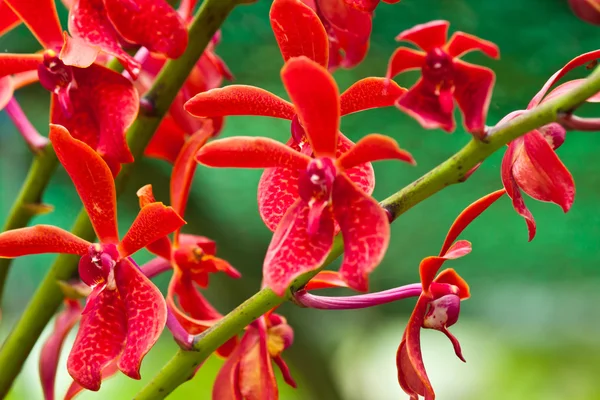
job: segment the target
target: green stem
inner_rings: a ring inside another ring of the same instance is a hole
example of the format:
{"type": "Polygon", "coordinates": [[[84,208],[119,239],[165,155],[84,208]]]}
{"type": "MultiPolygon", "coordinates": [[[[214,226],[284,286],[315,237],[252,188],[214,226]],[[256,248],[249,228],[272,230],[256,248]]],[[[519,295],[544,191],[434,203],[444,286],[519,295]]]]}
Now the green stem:
{"type": "MultiPolygon", "coordinates": [[[[514,119],[496,126],[490,130],[483,141],[473,139],[460,151],[425,175],[381,202],[382,206],[391,212],[394,219],[422,201],[446,187],[459,182],[469,170],[493,153],[514,139],[544,125],[557,120],[557,113],[571,111],[593,95],[600,92],[600,68],[597,68],[587,79],[585,83],[554,99],[544,103],[514,119]]],[[[342,237],[338,235],[328,258],[320,268],[305,274],[295,280],[284,297],[278,297],[268,288],[263,289],[232,311],[211,328],[196,337],[193,352],[180,350],[138,394],[136,400],[162,399],[193,376],[195,369],[229,338],[240,333],[245,327],[260,316],[291,298],[291,293],[304,285],[319,271],[343,253],[342,237]]]]}
{"type": "MultiPolygon", "coordinates": [[[[13,204],[2,231],[21,228],[27,225],[33,216],[37,214],[36,207],[40,205],[41,197],[52,176],[58,165],[58,160],[51,145],[49,145],[37,152],[17,198],[13,204]]],[[[0,302],[3,296],[6,280],[12,260],[13,259],[0,259],[0,302]]]]}
{"type": "MultiPolygon", "coordinates": [[[[136,166],[145,148],[195,64],[216,32],[232,9],[238,4],[249,2],[244,0],[205,0],[196,15],[189,28],[189,43],[186,51],[179,59],[167,61],[151,88],[141,99],[142,106],[139,115],[127,132],[128,145],[137,162],[125,166],[115,181],[118,194],[125,186],[132,169],[136,166]]],[[[28,305],[26,309],[0,350],[0,398],[4,398],[23,365],[37,339],[62,302],[64,296],[56,282],[71,278],[77,271],[77,257],[59,255],[28,305]]],[[[81,210],[71,232],[89,241],[93,241],[95,236],[85,210],[81,210]]]]}

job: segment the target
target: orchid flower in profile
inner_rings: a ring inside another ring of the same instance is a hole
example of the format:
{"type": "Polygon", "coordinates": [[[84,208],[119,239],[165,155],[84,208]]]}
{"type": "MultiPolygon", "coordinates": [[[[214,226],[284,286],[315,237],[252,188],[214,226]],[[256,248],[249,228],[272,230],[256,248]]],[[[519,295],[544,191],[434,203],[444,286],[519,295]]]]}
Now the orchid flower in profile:
{"type": "MultiPolygon", "coordinates": [[[[287,145],[310,156],[313,151],[305,132],[305,128],[298,118],[298,112],[294,105],[267,91],[256,87],[241,85],[231,85],[198,94],[185,104],[185,109],[192,115],[203,118],[236,115],[264,116],[291,120],[291,137],[287,145]]],[[[271,25],[282,55],[285,62],[294,57],[304,56],[325,68],[328,64],[329,50],[327,34],[317,14],[300,0],[275,0],[271,7],[270,15],[271,25]]],[[[281,166],[274,168],[267,168],[261,178],[258,189],[258,202],[260,215],[268,228],[274,231],[285,214],[298,196],[299,170],[281,166]]],[[[339,96],[341,116],[368,109],[391,106],[406,91],[393,82],[386,86],[386,80],[382,78],[366,78],[357,82],[339,96]]],[[[346,170],[346,174],[354,184],[368,194],[373,192],[375,180],[371,163],[363,163],[346,170]]],[[[355,145],[341,133],[338,136],[337,156],[340,156],[355,145]]]]}
{"type": "Polygon", "coordinates": [[[125,140],[125,131],[133,123],[139,108],[139,96],[131,82],[119,74],[105,67],[95,63],[98,51],[88,46],[79,39],[63,35],[53,0],[28,1],[24,0],[5,0],[6,4],[13,10],[32,32],[45,49],[44,53],[26,54],[0,53],[0,78],[15,74],[37,70],[40,84],[52,94],[51,100],[50,119],[52,123],[65,126],[74,137],[85,142],[102,156],[116,175],[120,169],[120,164],[133,162],[133,158],[125,140]]]}
{"type": "MultiPolygon", "coordinates": [[[[573,177],[554,151],[562,145],[566,137],[566,129],[558,123],[554,122],[532,131],[510,142],[502,160],[501,173],[501,178],[508,195],[512,200],[514,209],[525,219],[528,229],[529,241],[533,239],[536,233],[536,224],[533,216],[525,204],[521,190],[536,200],[555,203],[560,206],[565,213],[569,211],[573,203],[575,194],[575,187],[573,177]]],[[[527,106],[527,111],[581,84],[584,80],[578,79],[566,82],[548,93],[548,90],[572,69],[589,63],[600,57],[600,51],[593,51],[574,58],[548,80],[527,106]]],[[[509,114],[502,121],[510,120],[524,113],[524,109],[509,114]]],[[[600,102],[600,93],[586,100],[590,102],[600,102]]]]}
{"type": "Polygon", "coordinates": [[[447,39],[449,22],[438,20],[416,26],[400,33],[395,40],[410,42],[419,47],[422,51],[401,47],[394,52],[389,62],[387,75],[390,79],[405,71],[420,69],[422,76],[413,87],[396,102],[397,107],[414,118],[426,129],[440,128],[450,133],[455,130],[454,103],[456,101],[463,116],[463,122],[467,131],[477,136],[483,136],[485,127],[485,121],[490,101],[495,78],[494,72],[487,68],[462,61],[460,57],[469,52],[479,50],[488,56],[494,58],[500,57],[498,47],[490,42],[462,32],[455,32],[449,40],[447,39]]]}
{"type": "Polygon", "coordinates": [[[159,203],[147,204],[140,212],[124,237],[119,241],[116,213],[116,192],[112,174],[106,163],[86,144],[72,137],[64,127],[51,124],[50,139],[59,160],[71,178],[87,212],[95,232],[99,239],[100,243],[91,243],[55,226],[41,225],[7,231],[0,234],[0,257],[11,258],[32,254],[49,253],[73,254],[81,257],[79,264],[79,276],[92,290],[82,314],[79,330],[67,362],[68,371],[75,381],[84,388],[95,391],[100,388],[102,372],[111,362],[116,361],[118,369],[131,378],[140,379],[139,369],[142,360],[161,334],[166,321],[166,304],[160,292],[140,271],[128,256],[181,227],[186,222],[171,208],[159,203]]]}
{"type": "Polygon", "coordinates": [[[398,380],[401,387],[409,395],[411,400],[417,400],[421,396],[428,400],[434,400],[435,394],[426,372],[422,357],[420,332],[421,328],[434,329],[445,334],[451,341],[456,354],[461,360],[465,362],[458,340],[449,332],[448,328],[457,322],[460,310],[460,302],[470,297],[469,285],[451,268],[438,273],[443,264],[448,260],[459,258],[471,252],[471,244],[464,240],[454,241],[469,224],[506,192],[502,189],[492,193],[478,200],[467,207],[457,218],[449,230],[441,250],[438,256],[431,256],[423,259],[419,267],[422,288],[422,292],[418,299],[413,312],[410,317],[397,353],[398,380]]]}
{"type": "Polygon", "coordinates": [[[343,235],[345,244],[345,255],[340,271],[343,278],[351,288],[363,291],[367,290],[368,274],[378,265],[384,254],[389,241],[389,224],[386,212],[368,195],[350,180],[344,171],[367,162],[385,159],[397,159],[413,164],[414,160],[410,154],[400,149],[394,140],[378,134],[368,135],[341,156],[337,157],[340,110],[340,99],[335,81],[324,67],[305,57],[298,57],[288,60],[281,73],[284,84],[306,133],[313,157],[271,139],[259,137],[233,137],[214,141],[201,148],[197,155],[198,162],[213,167],[262,168],[284,167],[298,171],[298,194],[278,225],[266,255],[263,267],[264,283],[281,296],[296,277],[304,273],[316,269],[324,261],[332,246],[337,224],[343,235]]]}

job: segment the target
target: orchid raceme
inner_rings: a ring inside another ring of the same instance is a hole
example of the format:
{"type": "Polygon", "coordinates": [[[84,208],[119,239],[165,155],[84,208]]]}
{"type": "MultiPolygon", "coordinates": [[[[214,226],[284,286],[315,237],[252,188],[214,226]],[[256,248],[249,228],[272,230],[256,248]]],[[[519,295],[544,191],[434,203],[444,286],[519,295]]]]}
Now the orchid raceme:
{"type": "MultiPolygon", "coordinates": [[[[536,224],[533,216],[525,204],[521,190],[536,200],[555,203],[560,206],[565,213],[570,209],[574,201],[575,185],[571,174],[554,151],[564,143],[566,136],[566,129],[557,123],[551,123],[530,132],[509,143],[503,158],[501,172],[501,178],[508,195],[512,199],[513,207],[525,220],[528,228],[529,240],[533,239],[536,233],[536,224]]],[[[527,108],[529,110],[549,100],[582,83],[582,80],[575,80],[564,83],[548,93],[549,89],[571,70],[595,60],[600,55],[600,51],[593,51],[579,56],[572,60],[550,78],[530,102],[527,108]]],[[[520,115],[525,111],[516,111],[504,117],[503,121],[508,121],[520,115]]],[[[595,95],[586,101],[595,103],[600,101],[600,95],[595,95]]]]}
{"type": "Polygon", "coordinates": [[[438,256],[431,256],[423,259],[419,267],[422,287],[422,293],[419,297],[413,312],[409,320],[397,353],[397,363],[399,384],[412,400],[417,400],[421,396],[428,400],[434,400],[435,395],[424,366],[421,350],[420,332],[421,328],[435,329],[445,334],[451,341],[457,356],[465,362],[458,340],[447,329],[458,321],[460,307],[460,302],[470,297],[469,285],[450,267],[437,274],[445,261],[462,257],[471,252],[471,245],[467,240],[454,241],[469,224],[504,194],[505,190],[498,190],[478,200],[467,207],[455,220],[448,233],[438,256]]]}
{"type": "Polygon", "coordinates": [[[20,73],[37,70],[40,84],[51,93],[50,122],[65,126],[75,138],[82,140],[97,151],[106,161],[115,175],[120,171],[120,164],[133,162],[133,158],[125,140],[125,131],[133,123],[139,108],[139,97],[131,82],[119,74],[95,63],[98,51],[86,45],[79,39],[70,37],[65,33],[64,37],[56,11],[56,7],[53,0],[43,0],[36,2],[21,0],[5,0],[6,4],[21,18],[45,49],[44,53],[28,54],[0,54],[0,78],[20,73]]]}
{"type": "Polygon", "coordinates": [[[395,103],[397,107],[414,118],[426,129],[440,128],[448,132],[454,131],[455,123],[453,113],[455,100],[463,116],[463,122],[467,131],[481,137],[484,133],[485,121],[495,79],[495,73],[487,68],[462,61],[460,57],[469,52],[478,50],[493,58],[499,58],[499,51],[496,45],[490,42],[462,32],[455,32],[448,41],[447,36],[449,23],[445,21],[434,21],[419,25],[401,32],[395,40],[413,43],[423,51],[402,47],[396,50],[389,61],[387,77],[392,78],[405,71],[421,69],[422,76],[412,88],[395,103]]]}
{"type": "MultiPolygon", "coordinates": [[[[308,155],[312,155],[312,149],[297,115],[297,111],[294,105],[269,92],[256,87],[241,85],[233,85],[199,94],[186,103],[185,110],[197,117],[219,117],[233,115],[245,115],[266,116],[291,120],[291,137],[287,145],[308,155]]],[[[329,51],[327,34],[316,13],[299,0],[275,0],[271,6],[270,17],[271,25],[284,60],[294,57],[304,56],[324,67],[328,65],[329,51]],[[309,31],[310,35],[302,34],[309,31]]],[[[278,167],[266,169],[259,183],[258,194],[259,212],[267,227],[274,231],[285,214],[298,196],[299,173],[295,168],[278,167]]],[[[406,91],[394,82],[387,85],[384,78],[366,78],[357,82],[339,96],[341,116],[368,109],[391,106],[406,91]]],[[[347,170],[346,173],[349,179],[369,195],[373,192],[375,181],[371,163],[363,163],[347,170]]],[[[337,156],[340,156],[351,148],[354,144],[342,134],[338,134],[337,156]]]]}
{"type": "Polygon", "coordinates": [[[166,318],[166,304],[158,289],[145,277],[128,257],[137,251],[181,227],[185,223],[174,210],[159,203],[148,204],[140,212],[125,236],[119,241],[116,220],[116,195],[112,175],[106,163],[86,144],[71,137],[66,129],[57,125],[51,125],[50,139],[60,161],[71,178],[89,216],[100,243],[92,244],[58,227],[43,225],[9,231],[0,234],[0,257],[11,258],[30,254],[51,253],[62,253],[80,255],[79,276],[92,290],[84,309],[78,334],[70,354],[67,366],[70,374],[79,385],[90,390],[99,390],[103,369],[115,359],[121,372],[132,378],[138,379],[141,360],[157,340],[164,326],[166,318]]]}
{"type": "Polygon", "coordinates": [[[368,290],[367,276],[379,263],[387,247],[389,239],[389,223],[385,211],[370,197],[354,184],[345,173],[347,169],[372,161],[386,159],[396,159],[411,163],[415,163],[409,153],[400,149],[392,139],[376,134],[366,136],[347,152],[337,157],[340,104],[337,86],[325,68],[304,57],[289,59],[282,71],[282,79],[298,113],[299,120],[304,128],[314,158],[268,138],[235,137],[214,141],[201,148],[197,155],[197,160],[204,165],[216,167],[261,168],[285,167],[299,171],[298,195],[279,223],[267,252],[263,268],[264,283],[275,291],[278,295],[282,295],[294,278],[319,266],[328,254],[332,245],[337,223],[344,237],[346,251],[340,271],[343,278],[351,288],[363,291],[368,290]]]}

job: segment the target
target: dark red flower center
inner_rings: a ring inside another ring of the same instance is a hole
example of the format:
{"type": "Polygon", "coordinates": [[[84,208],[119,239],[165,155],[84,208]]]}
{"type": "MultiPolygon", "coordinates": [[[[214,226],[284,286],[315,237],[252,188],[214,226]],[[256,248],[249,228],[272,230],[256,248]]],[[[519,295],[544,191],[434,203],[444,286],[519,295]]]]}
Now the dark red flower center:
{"type": "Polygon", "coordinates": [[[324,157],[311,160],[305,171],[302,171],[299,178],[299,196],[305,201],[310,204],[316,201],[330,201],[334,181],[337,175],[337,169],[334,162],[331,158],[324,157]]]}
{"type": "Polygon", "coordinates": [[[117,247],[113,244],[96,244],[91,245],[88,250],[88,254],[81,257],[79,264],[79,273],[81,280],[89,286],[94,287],[100,284],[105,284],[108,289],[113,290],[116,288],[114,277],[114,269],[119,259],[117,247]]]}
{"type": "Polygon", "coordinates": [[[49,91],[57,95],[61,107],[67,116],[72,114],[72,106],[69,97],[70,90],[76,87],[76,83],[74,79],[73,71],[73,67],[64,64],[53,50],[47,50],[44,54],[43,61],[38,67],[38,77],[42,86],[49,91]]]}
{"type": "Polygon", "coordinates": [[[425,63],[422,69],[423,78],[427,81],[438,84],[447,82],[451,83],[453,79],[454,67],[452,57],[440,48],[435,48],[428,52],[425,59],[425,63]]]}

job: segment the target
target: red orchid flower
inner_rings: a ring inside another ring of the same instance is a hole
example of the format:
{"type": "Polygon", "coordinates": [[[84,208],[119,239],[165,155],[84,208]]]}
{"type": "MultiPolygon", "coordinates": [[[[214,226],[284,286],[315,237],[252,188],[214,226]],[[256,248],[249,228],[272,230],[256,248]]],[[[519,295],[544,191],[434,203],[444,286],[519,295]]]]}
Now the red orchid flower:
{"type": "MultiPolygon", "coordinates": [[[[561,146],[566,136],[566,129],[557,123],[551,123],[526,134],[509,143],[502,162],[501,173],[502,182],[513,204],[514,209],[525,219],[528,228],[529,242],[533,239],[536,233],[536,224],[533,216],[525,204],[521,190],[536,200],[555,203],[561,207],[565,213],[569,210],[573,203],[575,192],[574,181],[570,173],[554,151],[561,146]]],[[[600,57],[600,51],[594,51],[576,57],[551,77],[529,103],[527,110],[531,109],[544,102],[549,100],[582,83],[582,80],[573,80],[559,86],[549,93],[547,91],[572,69],[586,64],[600,57]]],[[[501,122],[512,119],[526,111],[515,111],[504,118],[501,122]]],[[[600,95],[594,95],[587,102],[600,102],[600,95]]]]}
{"type": "MultiPolygon", "coordinates": [[[[173,101],[168,113],[162,121],[144,153],[147,156],[162,159],[174,164],[184,144],[190,136],[202,129],[208,129],[210,122],[213,130],[212,136],[218,135],[222,128],[224,118],[219,116],[211,119],[202,119],[194,118],[183,109],[184,104],[196,94],[220,87],[224,79],[233,80],[233,76],[224,62],[214,51],[220,40],[220,33],[217,32],[192,70],[182,88],[173,101]]],[[[136,83],[138,90],[142,93],[146,92],[164,65],[166,60],[149,53],[142,65],[142,71],[136,83]]]]}
{"type": "Polygon", "coordinates": [[[488,56],[497,59],[499,55],[498,47],[492,43],[462,32],[456,32],[447,40],[449,22],[439,20],[416,26],[399,34],[395,40],[413,43],[424,51],[419,51],[404,47],[398,48],[389,60],[387,75],[390,79],[403,72],[421,68],[422,76],[411,89],[395,103],[398,108],[413,117],[426,129],[441,128],[449,133],[455,130],[455,124],[453,113],[455,100],[462,114],[464,126],[468,132],[479,135],[484,133],[486,115],[489,106],[495,75],[492,70],[462,61],[460,57],[469,52],[479,50],[488,56]]]}
{"type": "MultiPolygon", "coordinates": [[[[265,116],[292,120],[291,129],[292,135],[287,145],[308,155],[312,155],[312,148],[297,115],[297,111],[294,105],[260,88],[242,85],[233,85],[198,94],[185,104],[185,109],[191,114],[197,117],[216,117],[234,115],[248,115],[265,116]]],[[[270,13],[271,24],[284,60],[287,61],[294,57],[305,56],[324,67],[328,66],[328,44],[327,35],[316,13],[299,0],[274,0],[270,13]]],[[[298,181],[300,174],[297,169],[282,166],[266,169],[260,180],[258,191],[258,204],[261,217],[269,229],[275,230],[287,210],[291,207],[298,195],[298,181]]],[[[339,99],[341,116],[372,108],[391,106],[406,91],[393,82],[388,86],[383,78],[367,78],[357,82],[344,92],[339,99]]],[[[354,184],[368,194],[373,192],[375,181],[371,163],[363,163],[346,170],[346,174],[354,184]]],[[[341,133],[338,136],[337,157],[348,151],[354,144],[341,133]]]]}
{"type": "Polygon", "coordinates": [[[117,367],[130,378],[138,379],[141,360],[157,340],[165,324],[166,318],[166,304],[159,290],[145,277],[128,257],[137,251],[180,227],[185,223],[173,209],[160,203],[149,204],[143,208],[122,240],[118,238],[116,215],[116,193],[113,178],[107,165],[88,145],[72,137],[64,127],[51,125],[50,138],[59,160],[71,178],[88,214],[100,242],[92,244],[58,227],[43,225],[7,231],[0,234],[0,257],[11,258],[30,254],[51,253],[62,253],[80,255],[79,275],[83,282],[93,289],[85,307],[78,333],[67,363],[68,371],[77,383],[90,390],[100,389],[102,371],[112,360],[117,360],[117,367]]]}
{"type": "Polygon", "coordinates": [[[435,400],[435,394],[426,372],[421,353],[420,332],[421,328],[435,329],[440,331],[448,337],[452,343],[456,354],[461,360],[465,361],[458,341],[447,329],[458,321],[460,309],[460,302],[469,298],[470,293],[468,284],[451,268],[438,273],[445,261],[458,258],[471,252],[471,244],[466,240],[455,241],[465,228],[477,217],[506,192],[501,189],[480,199],[468,206],[455,220],[448,233],[441,250],[439,256],[431,256],[423,259],[419,267],[422,286],[422,293],[418,299],[416,305],[407,325],[401,342],[397,352],[397,363],[399,384],[412,400],[418,400],[419,396],[423,396],[427,400],[435,400]]]}
{"type": "MultiPolygon", "coordinates": [[[[148,250],[157,255],[171,266],[174,272],[170,283],[167,298],[167,305],[184,329],[190,334],[196,335],[201,333],[223,317],[202,295],[196,287],[204,288],[208,286],[209,274],[213,273],[222,272],[233,278],[240,278],[241,274],[226,261],[215,256],[217,250],[215,242],[205,237],[187,234],[182,234],[178,229],[174,235],[173,243],[166,236],[148,246],[148,250]]],[[[180,217],[184,215],[194,174],[197,166],[194,157],[196,153],[214,133],[210,127],[206,127],[195,134],[186,142],[175,163],[171,177],[171,204],[180,217]]],[[[147,185],[138,191],[141,207],[155,202],[151,186],[147,185]]],[[[224,344],[217,352],[220,356],[227,356],[236,344],[236,337],[224,344]]]]}
{"type": "Polygon", "coordinates": [[[75,37],[83,40],[90,45],[97,47],[103,51],[116,57],[125,67],[134,79],[140,71],[141,65],[123,49],[122,43],[131,43],[146,47],[149,51],[161,54],[169,58],[177,58],[182,55],[186,48],[188,39],[185,23],[176,11],[164,0],[75,0],[68,2],[69,14],[69,31],[75,37]]]}
{"type": "Polygon", "coordinates": [[[600,25],[600,0],[569,0],[568,2],[571,9],[575,15],[584,21],[596,25],[600,25]]]}
{"type": "Polygon", "coordinates": [[[64,36],[56,12],[54,0],[42,0],[34,2],[22,0],[4,0],[7,5],[22,19],[46,50],[43,54],[0,54],[0,78],[14,74],[37,70],[41,85],[52,93],[51,102],[51,122],[65,126],[76,138],[82,140],[97,151],[106,161],[115,175],[120,170],[120,164],[132,162],[133,158],[125,140],[125,131],[133,122],[139,109],[139,96],[132,84],[123,76],[100,65],[94,63],[97,51],[85,45],[78,39],[64,36]]]}
{"type": "Polygon", "coordinates": [[[239,343],[220,370],[214,383],[212,396],[212,400],[278,400],[278,388],[273,369],[272,361],[280,368],[285,382],[295,388],[296,384],[292,377],[288,368],[280,354],[293,343],[293,330],[282,316],[269,312],[255,321],[248,327],[239,343]]]}
{"type": "Polygon", "coordinates": [[[373,134],[364,138],[348,151],[337,158],[340,103],[337,85],[325,68],[305,57],[289,59],[282,71],[282,79],[304,129],[314,158],[294,149],[268,138],[236,137],[214,141],[201,148],[197,155],[197,160],[204,165],[216,167],[261,168],[285,167],[298,172],[298,194],[278,225],[266,255],[263,269],[264,283],[281,296],[296,277],[319,266],[330,251],[337,223],[343,234],[345,243],[345,256],[340,270],[343,278],[351,287],[362,291],[367,290],[367,275],[377,266],[384,254],[389,240],[389,224],[385,211],[370,197],[352,182],[344,171],[367,162],[385,159],[397,159],[414,164],[412,156],[398,147],[395,141],[382,135],[373,134]]]}

